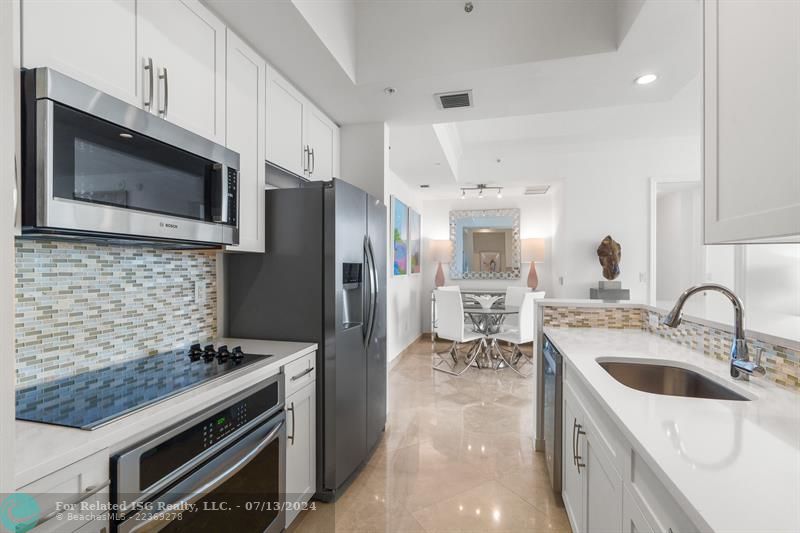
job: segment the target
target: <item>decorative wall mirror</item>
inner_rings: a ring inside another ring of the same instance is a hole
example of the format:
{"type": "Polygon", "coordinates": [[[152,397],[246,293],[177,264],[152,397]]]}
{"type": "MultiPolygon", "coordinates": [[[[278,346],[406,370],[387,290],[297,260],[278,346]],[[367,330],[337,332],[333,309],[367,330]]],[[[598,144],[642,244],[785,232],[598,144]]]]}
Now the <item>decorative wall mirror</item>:
{"type": "Polygon", "coordinates": [[[520,209],[495,209],[493,210],[467,210],[450,212],[450,238],[452,246],[452,256],[450,264],[450,278],[455,279],[518,279],[520,275],[521,250],[520,241],[520,209]]]}

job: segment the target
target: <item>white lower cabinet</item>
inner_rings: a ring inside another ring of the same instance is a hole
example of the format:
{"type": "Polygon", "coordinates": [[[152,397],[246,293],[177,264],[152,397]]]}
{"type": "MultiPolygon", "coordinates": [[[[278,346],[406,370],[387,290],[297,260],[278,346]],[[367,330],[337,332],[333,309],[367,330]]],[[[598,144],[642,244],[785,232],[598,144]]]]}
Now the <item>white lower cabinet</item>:
{"type": "Polygon", "coordinates": [[[285,401],[287,420],[286,486],[285,491],[287,500],[286,527],[288,528],[301,510],[301,505],[309,501],[315,492],[316,476],[316,382],[312,381],[289,396],[285,401]]]}
{"type": "Polygon", "coordinates": [[[574,532],[619,531],[621,526],[622,500],[622,479],[615,466],[612,458],[613,454],[607,449],[591,416],[570,386],[566,384],[564,388],[564,450],[563,501],[574,532]]]}
{"type": "Polygon", "coordinates": [[[107,508],[109,500],[109,451],[105,449],[44,477],[17,489],[18,492],[30,495],[35,499],[41,513],[38,525],[30,531],[37,533],[100,533],[105,528],[108,532],[108,519],[93,519],[92,515],[103,515],[103,510],[94,511],[80,510],[82,502],[99,509],[107,508]],[[76,517],[70,518],[65,514],[71,511],[65,510],[60,517],[54,513],[59,506],[74,505],[75,509],[72,513],[76,517]]]}
{"type": "Polygon", "coordinates": [[[562,462],[563,466],[562,497],[567,514],[574,532],[579,533],[585,530],[584,517],[584,480],[585,474],[577,465],[577,450],[575,446],[575,439],[579,423],[578,417],[582,412],[574,395],[569,393],[566,386],[563,397],[563,429],[564,427],[562,462]]]}
{"type": "Polygon", "coordinates": [[[588,388],[565,359],[564,364],[563,409],[563,460],[562,499],[573,530],[577,533],[614,532],[680,533],[701,531],[672,496],[643,458],[623,436],[619,429],[594,401],[588,388]]]}
{"type": "Polygon", "coordinates": [[[623,522],[621,530],[624,533],[654,533],[654,529],[649,524],[641,510],[628,489],[624,487],[623,494],[623,512],[622,516],[623,522]]]}

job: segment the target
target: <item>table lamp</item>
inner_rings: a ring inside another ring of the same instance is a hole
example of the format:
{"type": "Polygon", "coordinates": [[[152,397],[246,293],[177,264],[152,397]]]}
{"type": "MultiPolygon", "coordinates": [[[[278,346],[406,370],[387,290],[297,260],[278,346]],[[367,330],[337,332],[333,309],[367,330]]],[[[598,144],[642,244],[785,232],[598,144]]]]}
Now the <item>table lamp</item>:
{"type": "Polygon", "coordinates": [[[535,262],[542,263],[545,255],[545,239],[541,238],[522,239],[522,261],[531,263],[527,281],[527,285],[534,291],[538,285],[538,275],[535,268],[535,262]]]}
{"type": "Polygon", "coordinates": [[[433,259],[439,263],[435,277],[435,285],[437,288],[443,286],[445,283],[445,278],[441,263],[450,263],[452,256],[452,246],[450,240],[433,240],[431,243],[433,259]]]}

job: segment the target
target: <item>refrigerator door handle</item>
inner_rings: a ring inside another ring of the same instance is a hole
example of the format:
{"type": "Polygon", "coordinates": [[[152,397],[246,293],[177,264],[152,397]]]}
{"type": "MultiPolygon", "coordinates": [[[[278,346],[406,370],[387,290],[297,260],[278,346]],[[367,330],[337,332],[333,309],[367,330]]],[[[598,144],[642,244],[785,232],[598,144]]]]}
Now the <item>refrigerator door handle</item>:
{"type": "Polygon", "coordinates": [[[363,243],[364,262],[366,267],[367,272],[366,273],[369,277],[370,292],[368,301],[366,303],[367,316],[363,323],[362,332],[363,338],[365,345],[369,345],[369,338],[371,334],[370,327],[373,311],[372,307],[373,273],[371,263],[371,258],[369,250],[368,237],[365,235],[363,243]]]}
{"type": "Polygon", "coordinates": [[[372,336],[374,329],[378,299],[378,275],[374,253],[370,237],[367,237],[367,251],[369,256],[370,272],[370,294],[371,298],[370,307],[370,313],[368,333],[366,340],[367,346],[371,341],[372,336]]]}

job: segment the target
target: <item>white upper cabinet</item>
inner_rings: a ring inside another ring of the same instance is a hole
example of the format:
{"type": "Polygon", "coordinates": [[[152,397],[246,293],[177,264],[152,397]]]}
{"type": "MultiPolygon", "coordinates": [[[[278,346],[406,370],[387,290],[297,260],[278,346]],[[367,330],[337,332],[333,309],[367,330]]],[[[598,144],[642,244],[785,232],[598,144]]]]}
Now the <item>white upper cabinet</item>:
{"type": "Polygon", "coordinates": [[[292,85],[271,67],[268,74],[267,115],[268,131],[266,149],[266,159],[272,163],[298,175],[304,176],[307,171],[307,151],[304,145],[304,110],[307,104],[306,100],[292,85]]]}
{"type": "Polygon", "coordinates": [[[742,0],[734,1],[706,0],[704,23],[705,64],[704,117],[705,242],[710,244],[729,242],[756,242],[765,240],[800,241],[800,1],[766,2],[759,0],[742,0]]]}
{"type": "Polygon", "coordinates": [[[160,116],[195,133],[221,144],[225,144],[225,25],[197,0],[21,0],[23,67],[50,67],[102,91],[160,116]]]}
{"type": "Polygon", "coordinates": [[[265,227],[264,211],[265,155],[265,138],[266,62],[229,29],[227,35],[226,146],[240,154],[239,195],[239,246],[228,247],[228,250],[256,252],[263,252],[265,227]]]}
{"type": "Polygon", "coordinates": [[[267,96],[267,140],[266,159],[271,163],[300,176],[314,180],[328,180],[338,175],[340,134],[339,127],[309,101],[283,77],[273,69],[269,69],[267,96]]]}
{"type": "Polygon", "coordinates": [[[225,144],[225,25],[196,0],[139,0],[138,4],[141,23],[141,55],[147,62],[152,57],[156,79],[156,112],[167,120],[221,144],[225,144]]]}
{"type": "Polygon", "coordinates": [[[308,178],[314,180],[330,180],[339,173],[334,170],[334,156],[338,154],[339,128],[316,108],[312,106],[308,106],[306,130],[308,132],[307,141],[309,152],[309,161],[307,173],[308,178]]]}
{"type": "Polygon", "coordinates": [[[142,106],[142,93],[143,65],[137,52],[137,21],[135,0],[110,0],[102,2],[87,0],[70,1],[56,0],[23,0],[21,4],[22,26],[22,65],[26,68],[49,67],[136,106],[142,106]]]}

